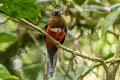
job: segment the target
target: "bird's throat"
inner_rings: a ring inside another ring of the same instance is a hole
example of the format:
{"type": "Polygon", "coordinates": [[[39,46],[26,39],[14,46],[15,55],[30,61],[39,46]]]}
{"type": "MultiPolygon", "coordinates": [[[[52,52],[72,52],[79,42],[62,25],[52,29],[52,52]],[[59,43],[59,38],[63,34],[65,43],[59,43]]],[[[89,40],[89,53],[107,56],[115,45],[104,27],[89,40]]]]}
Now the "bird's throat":
{"type": "Polygon", "coordinates": [[[64,31],[60,28],[50,28],[50,31],[57,32],[61,32],[64,31]]]}

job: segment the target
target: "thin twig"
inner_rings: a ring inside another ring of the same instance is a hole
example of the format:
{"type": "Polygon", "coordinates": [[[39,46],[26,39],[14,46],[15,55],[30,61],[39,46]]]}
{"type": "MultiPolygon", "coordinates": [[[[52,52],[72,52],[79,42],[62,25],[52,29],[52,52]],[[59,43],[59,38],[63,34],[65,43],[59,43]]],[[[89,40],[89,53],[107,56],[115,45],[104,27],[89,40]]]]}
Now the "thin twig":
{"type": "MultiPolygon", "coordinates": [[[[95,68],[104,64],[100,63],[93,63],[91,67],[86,71],[79,76],[78,76],[77,80],[83,80],[84,77],[91,71],[95,68]]],[[[107,61],[103,62],[106,64],[111,63],[111,64],[115,63],[119,63],[120,62],[120,58],[116,58],[118,59],[114,59],[107,61]]]]}

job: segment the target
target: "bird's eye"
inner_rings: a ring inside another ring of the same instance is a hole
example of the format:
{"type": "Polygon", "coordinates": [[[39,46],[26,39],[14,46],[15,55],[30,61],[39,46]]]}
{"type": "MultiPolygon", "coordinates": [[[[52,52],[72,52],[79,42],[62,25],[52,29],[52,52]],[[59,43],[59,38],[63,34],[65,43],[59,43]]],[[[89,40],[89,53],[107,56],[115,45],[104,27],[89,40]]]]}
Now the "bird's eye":
{"type": "Polygon", "coordinates": [[[58,12],[53,12],[52,15],[54,16],[58,16],[58,12]]]}

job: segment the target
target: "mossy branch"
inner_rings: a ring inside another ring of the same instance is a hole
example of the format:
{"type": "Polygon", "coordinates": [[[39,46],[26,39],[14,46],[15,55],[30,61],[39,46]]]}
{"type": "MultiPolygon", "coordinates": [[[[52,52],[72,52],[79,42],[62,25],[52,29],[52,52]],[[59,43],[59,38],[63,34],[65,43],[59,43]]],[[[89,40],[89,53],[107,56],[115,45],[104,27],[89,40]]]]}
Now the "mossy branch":
{"type": "Polygon", "coordinates": [[[66,50],[66,51],[78,56],[83,57],[81,58],[87,59],[93,61],[101,62],[103,60],[101,58],[95,57],[91,57],[80,54],[80,52],[78,51],[73,50],[63,45],[58,42],[48,34],[45,32],[44,33],[44,29],[43,31],[40,27],[36,26],[29,22],[24,19],[18,19],[21,21],[28,25],[29,25],[29,27],[34,29],[40,32],[53,41],[56,45],[56,46],[65,50],[66,50]]]}

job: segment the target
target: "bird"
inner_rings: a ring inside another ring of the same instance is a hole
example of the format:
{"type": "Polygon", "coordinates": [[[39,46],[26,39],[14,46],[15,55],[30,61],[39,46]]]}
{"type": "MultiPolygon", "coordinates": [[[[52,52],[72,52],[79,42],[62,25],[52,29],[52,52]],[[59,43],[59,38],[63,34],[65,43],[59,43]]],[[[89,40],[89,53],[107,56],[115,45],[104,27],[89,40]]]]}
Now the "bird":
{"type": "MultiPolygon", "coordinates": [[[[63,13],[64,12],[60,9],[56,9],[52,11],[49,18],[48,19],[47,25],[45,27],[45,32],[47,33],[61,44],[63,44],[65,39],[65,37],[67,33],[67,26],[65,20],[62,15],[63,13]]],[[[46,46],[47,50],[46,51],[46,64],[47,62],[46,71],[46,75],[47,77],[51,77],[51,78],[55,76],[55,72],[57,59],[58,53],[58,49],[56,45],[52,40],[45,36],[44,35],[44,39],[46,46]]]]}

